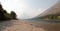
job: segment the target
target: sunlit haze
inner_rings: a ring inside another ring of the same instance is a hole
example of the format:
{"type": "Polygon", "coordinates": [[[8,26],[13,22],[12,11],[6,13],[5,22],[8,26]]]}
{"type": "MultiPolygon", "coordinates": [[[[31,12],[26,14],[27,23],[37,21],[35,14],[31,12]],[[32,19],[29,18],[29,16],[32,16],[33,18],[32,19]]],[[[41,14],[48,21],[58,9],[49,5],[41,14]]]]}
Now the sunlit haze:
{"type": "Polygon", "coordinates": [[[1,4],[2,4],[4,9],[8,11],[10,14],[11,11],[15,11],[19,19],[23,19],[30,18],[34,17],[40,14],[50,7],[55,4],[58,0],[0,0],[1,4]]]}

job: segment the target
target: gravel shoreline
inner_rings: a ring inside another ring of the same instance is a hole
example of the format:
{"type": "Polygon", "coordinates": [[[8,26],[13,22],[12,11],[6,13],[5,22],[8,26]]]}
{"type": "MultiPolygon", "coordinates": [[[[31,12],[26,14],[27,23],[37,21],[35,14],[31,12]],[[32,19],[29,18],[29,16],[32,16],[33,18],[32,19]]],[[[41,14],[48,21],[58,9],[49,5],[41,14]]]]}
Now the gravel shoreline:
{"type": "Polygon", "coordinates": [[[40,28],[38,28],[26,23],[27,22],[16,20],[13,20],[9,21],[5,21],[0,23],[0,31],[44,31],[40,28]]]}
{"type": "Polygon", "coordinates": [[[12,20],[10,21],[5,21],[0,23],[0,31],[60,31],[60,24],[50,24],[52,25],[48,24],[42,24],[38,25],[38,23],[35,27],[33,24],[26,23],[25,21],[16,20],[12,20]]]}

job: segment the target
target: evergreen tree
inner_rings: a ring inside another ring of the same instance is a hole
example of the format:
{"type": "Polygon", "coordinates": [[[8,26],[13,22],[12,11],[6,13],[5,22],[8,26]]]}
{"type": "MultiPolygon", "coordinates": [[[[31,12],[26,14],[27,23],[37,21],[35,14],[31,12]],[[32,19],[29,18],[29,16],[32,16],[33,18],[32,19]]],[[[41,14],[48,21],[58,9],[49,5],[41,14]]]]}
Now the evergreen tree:
{"type": "Polygon", "coordinates": [[[7,11],[5,10],[3,10],[3,13],[7,13],[7,11]]]}
{"type": "Polygon", "coordinates": [[[7,13],[7,11],[3,9],[1,3],[0,5],[0,20],[7,20],[16,19],[16,13],[13,11],[11,11],[11,14],[7,13]]]}
{"type": "Polygon", "coordinates": [[[0,20],[3,20],[4,15],[2,5],[0,3],[0,20]]]}
{"type": "Polygon", "coordinates": [[[17,16],[15,12],[13,11],[11,11],[11,15],[13,19],[16,19],[16,15],[17,16]]]}

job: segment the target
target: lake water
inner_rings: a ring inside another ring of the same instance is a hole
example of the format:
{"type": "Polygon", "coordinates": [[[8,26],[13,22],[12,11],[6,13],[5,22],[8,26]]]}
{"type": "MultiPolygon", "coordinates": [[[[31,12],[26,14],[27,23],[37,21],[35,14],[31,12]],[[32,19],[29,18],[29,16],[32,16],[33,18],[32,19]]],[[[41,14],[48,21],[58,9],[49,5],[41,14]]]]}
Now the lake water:
{"type": "Polygon", "coordinates": [[[30,19],[26,20],[23,20],[29,24],[29,22],[32,26],[44,29],[46,31],[60,31],[60,20],[46,20],[34,19],[30,19]]]}
{"type": "Polygon", "coordinates": [[[46,20],[34,19],[25,19],[24,21],[29,23],[40,24],[51,24],[49,23],[54,24],[57,23],[55,24],[60,24],[60,20],[46,20]]]}

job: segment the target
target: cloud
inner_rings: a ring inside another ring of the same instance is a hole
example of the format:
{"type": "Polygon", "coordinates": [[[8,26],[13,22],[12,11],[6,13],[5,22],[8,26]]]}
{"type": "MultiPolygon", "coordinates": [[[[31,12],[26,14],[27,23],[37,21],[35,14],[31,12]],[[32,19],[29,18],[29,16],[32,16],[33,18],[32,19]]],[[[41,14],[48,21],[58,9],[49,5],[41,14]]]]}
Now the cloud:
{"type": "Polygon", "coordinates": [[[46,10],[44,9],[41,8],[37,9],[33,9],[24,11],[23,15],[22,13],[22,18],[26,19],[25,18],[29,19],[27,18],[32,18],[37,16],[46,10]]]}
{"type": "Polygon", "coordinates": [[[18,16],[19,19],[20,17],[23,18],[31,18],[36,16],[43,12],[45,9],[41,8],[36,9],[38,8],[31,9],[33,8],[29,5],[25,3],[25,0],[0,0],[2,4],[4,9],[5,9],[9,12],[13,11],[12,10],[16,12],[18,16]]]}
{"type": "Polygon", "coordinates": [[[5,8],[10,14],[11,11],[15,11],[19,18],[21,15],[22,13],[23,15],[23,11],[27,9],[28,9],[28,7],[23,0],[0,0],[2,5],[3,5],[4,10],[5,8]]]}

